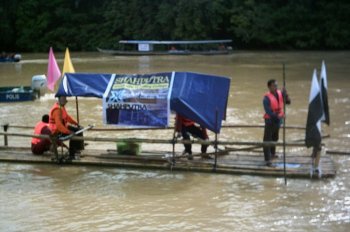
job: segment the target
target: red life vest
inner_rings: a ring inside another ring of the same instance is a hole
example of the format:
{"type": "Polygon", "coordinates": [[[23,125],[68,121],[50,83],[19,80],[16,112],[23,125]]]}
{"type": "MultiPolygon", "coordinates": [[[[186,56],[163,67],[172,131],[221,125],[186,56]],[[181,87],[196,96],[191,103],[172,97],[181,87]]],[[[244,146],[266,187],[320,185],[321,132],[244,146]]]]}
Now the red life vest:
{"type": "MultiPolygon", "coordinates": [[[[42,134],[42,129],[47,126],[48,126],[48,124],[44,122],[40,121],[42,122],[38,122],[35,127],[34,130],[34,134],[38,135],[42,134]]],[[[32,144],[36,144],[40,142],[42,140],[39,138],[35,138],[33,137],[31,142],[32,144]]]]}
{"type": "Polygon", "coordinates": [[[181,126],[179,127],[183,126],[182,125],[186,127],[191,126],[195,124],[195,122],[178,114],[176,115],[176,119],[181,126]]]}
{"type": "MultiPolygon", "coordinates": [[[[270,105],[272,112],[276,113],[280,118],[284,117],[284,113],[283,111],[284,107],[284,103],[282,94],[280,90],[276,90],[278,97],[278,101],[275,96],[275,95],[270,92],[270,91],[265,94],[265,96],[269,98],[270,104],[270,105]]],[[[264,116],[265,119],[269,119],[270,117],[269,115],[265,113],[264,116]]]]}
{"type": "Polygon", "coordinates": [[[56,109],[60,110],[62,123],[65,127],[67,124],[67,119],[68,115],[65,109],[65,107],[61,107],[57,101],[52,108],[51,108],[49,116],[49,127],[53,134],[57,132],[57,129],[54,117],[53,118],[53,113],[56,109]]]}

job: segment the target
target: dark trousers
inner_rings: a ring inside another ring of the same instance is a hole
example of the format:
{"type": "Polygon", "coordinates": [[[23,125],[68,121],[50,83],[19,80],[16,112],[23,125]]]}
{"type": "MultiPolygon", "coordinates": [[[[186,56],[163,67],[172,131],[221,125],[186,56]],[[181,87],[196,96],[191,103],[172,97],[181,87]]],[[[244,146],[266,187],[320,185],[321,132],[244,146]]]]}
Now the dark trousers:
{"type": "MultiPolygon", "coordinates": [[[[279,124],[274,123],[267,121],[265,121],[264,136],[263,141],[265,142],[269,142],[274,141],[274,142],[278,141],[279,137],[279,128],[280,128],[279,124]]],[[[276,154],[276,147],[274,146],[270,146],[272,147],[265,147],[263,148],[265,161],[270,161],[272,157],[272,156],[276,154]]]]}
{"type": "MultiPolygon", "coordinates": [[[[82,140],[69,140],[69,154],[70,156],[74,156],[77,151],[84,150],[84,141],[82,140]]],[[[68,126],[68,129],[73,132],[76,132],[81,129],[82,128],[80,128],[73,126],[68,126]]],[[[83,138],[83,133],[78,133],[80,134],[76,134],[76,136],[82,136],[83,138]]],[[[61,134],[60,136],[66,136],[65,134],[61,134]]]]}
{"type": "Polygon", "coordinates": [[[46,139],[42,139],[39,143],[35,144],[31,144],[31,149],[33,154],[40,155],[44,153],[45,151],[49,151],[51,143],[50,140],[46,139]]]}
{"type": "MultiPolygon", "coordinates": [[[[194,125],[186,127],[184,125],[182,128],[182,136],[184,140],[190,140],[190,135],[189,135],[190,133],[193,137],[202,139],[204,140],[208,138],[204,135],[204,134],[201,128],[194,125]]],[[[192,148],[191,144],[184,144],[185,150],[185,152],[188,152],[189,154],[193,154],[192,153],[191,147],[192,148]]],[[[201,147],[201,151],[202,153],[206,153],[208,145],[202,145],[201,147]]]]}

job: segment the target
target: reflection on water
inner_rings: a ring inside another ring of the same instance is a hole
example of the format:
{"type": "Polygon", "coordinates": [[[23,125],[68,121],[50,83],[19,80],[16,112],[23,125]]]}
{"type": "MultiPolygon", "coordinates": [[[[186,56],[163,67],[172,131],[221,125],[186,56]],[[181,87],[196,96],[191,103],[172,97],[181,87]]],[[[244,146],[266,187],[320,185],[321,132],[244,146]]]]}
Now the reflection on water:
{"type": "MultiPolygon", "coordinates": [[[[337,170],[337,178],[319,181],[303,180],[289,180],[286,187],[282,178],[269,178],[248,176],[215,175],[196,173],[125,169],[34,165],[0,164],[0,231],[180,231],[254,231],[259,230],[282,231],[348,231],[350,220],[350,199],[349,194],[350,156],[334,156],[337,170]]],[[[350,63],[350,52],[238,52],[228,56],[199,56],[121,57],[105,56],[95,53],[70,53],[76,70],[82,72],[123,73],[146,73],[170,71],[190,71],[213,74],[231,77],[231,88],[227,118],[227,123],[244,124],[262,124],[262,97],[266,89],[266,81],[270,78],[276,78],[282,85],[282,62],[286,62],[286,73],[287,87],[293,103],[287,110],[287,125],[305,125],[312,72],[313,68],[320,68],[322,59],[325,59],[328,73],[329,99],[331,110],[331,128],[324,127],[324,133],[330,133],[332,138],[324,141],[329,149],[344,150],[349,146],[350,123],[348,67],[350,63]]],[[[1,124],[8,123],[19,125],[34,125],[50,108],[54,102],[54,94],[47,94],[38,101],[12,104],[0,103],[1,124]]],[[[0,64],[0,85],[30,85],[32,75],[45,73],[47,66],[47,54],[26,54],[20,64],[0,64]]],[[[79,98],[80,119],[82,125],[93,124],[102,127],[102,106],[101,99],[79,98]]],[[[260,141],[262,137],[262,129],[237,129],[225,130],[220,134],[219,139],[260,141]]],[[[87,132],[88,136],[121,137],[128,136],[150,138],[150,133],[146,131],[108,134],[87,132]]],[[[10,138],[8,144],[22,146],[30,143],[30,139],[10,138]]],[[[171,138],[172,131],[154,131],[151,138],[171,138]]],[[[303,132],[294,130],[287,133],[287,140],[304,138],[303,132]]],[[[157,149],[168,150],[172,148],[165,145],[155,147],[143,145],[142,149],[147,150],[157,149]]],[[[94,147],[116,149],[114,144],[89,144],[94,147]]],[[[75,105],[73,97],[68,104],[68,111],[75,115],[75,105]]],[[[63,53],[55,55],[61,67],[63,60],[63,53]]],[[[294,148],[288,152],[310,152],[300,148],[294,148]]],[[[181,150],[182,146],[177,146],[176,150],[181,150]]]]}
{"type": "Polygon", "coordinates": [[[233,229],[246,230],[266,229],[276,231],[284,230],[291,231],[300,231],[313,230],[328,231],[332,228],[345,228],[349,220],[350,200],[347,194],[348,188],[343,181],[331,181],[290,180],[287,188],[283,183],[283,179],[245,176],[233,176],[141,170],[125,170],[102,168],[87,168],[1,164],[0,183],[2,214],[0,225],[3,231],[45,231],[49,228],[56,231],[79,230],[120,230],[134,231],[139,229],[156,231],[201,230],[216,230],[229,231],[233,229]],[[341,195],[346,196],[342,200],[341,195]]]}

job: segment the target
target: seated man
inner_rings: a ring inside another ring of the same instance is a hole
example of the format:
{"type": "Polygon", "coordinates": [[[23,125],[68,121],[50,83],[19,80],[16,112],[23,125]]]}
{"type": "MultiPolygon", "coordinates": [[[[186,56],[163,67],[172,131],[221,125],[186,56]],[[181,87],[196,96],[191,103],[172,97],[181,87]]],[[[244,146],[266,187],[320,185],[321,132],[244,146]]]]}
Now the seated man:
{"type": "MultiPolygon", "coordinates": [[[[176,131],[181,134],[184,140],[190,140],[190,134],[194,137],[199,138],[203,140],[207,140],[208,136],[206,128],[203,128],[195,125],[195,122],[182,116],[178,114],[176,114],[175,123],[176,131]]],[[[191,160],[193,159],[192,152],[191,148],[192,148],[191,144],[184,144],[185,149],[184,154],[188,154],[188,159],[191,160]]],[[[208,159],[212,158],[209,155],[205,154],[207,150],[208,145],[203,145],[201,146],[202,158],[206,158],[208,159]]]]}
{"type": "MultiPolygon", "coordinates": [[[[73,133],[79,130],[79,126],[77,122],[68,114],[65,108],[66,103],[68,102],[65,96],[60,96],[57,101],[51,109],[50,112],[49,126],[52,132],[52,134],[57,135],[68,135],[73,133]]],[[[69,147],[69,155],[71,159],[75,159],[75,153],[80,150],[84,150],[84,141],[76,140],[70,140],[69,147]]],[[[78,135],[82,136],[82,134],[78,135]]]]}
{"type": "MultiPolygon", "coordinates": [[[[50,149],[51,142],[49,139],[35,138],[33,136],[31,143],[31,149],[33,154],[40,155],[42,154],[50,149]]],[[[39,135],[51,135],[51,131],[49,128],[48,121],[49,123],[49,116],[46,114],[42,116],[42,120],[36,124],[35,128],[34,129],[34,134],[39,135]]]]}

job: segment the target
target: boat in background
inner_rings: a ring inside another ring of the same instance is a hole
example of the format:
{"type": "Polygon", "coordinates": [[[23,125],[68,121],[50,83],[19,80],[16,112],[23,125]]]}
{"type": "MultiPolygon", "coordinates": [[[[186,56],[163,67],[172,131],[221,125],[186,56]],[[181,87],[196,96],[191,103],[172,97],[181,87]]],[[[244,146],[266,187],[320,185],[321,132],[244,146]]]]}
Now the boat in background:
{"type": "Polygon", "coordinates": [[[96,48],[99,52],[111,55],[170,55],[221,55],[228,54],[232,52],[232,47],[225,45],[232,42],[232,40],[208,40],[186,41],[165,41],[143,40],[121,40],[118,44],[127,45],[137,45],[137,50],[120,50],[106,49],[96,48]],[[157,46],[158,48],[157,50],[153,49],[157,46]]]}
{"type": "Polygon", "coordinates": [[[9,54],[3,53],[1,54],[0,55],[0,63],[11,62],[19,62],[21,59],[22,58],[20,54],[9,54]]]}
{"type": "Polygon", "coordinates": [[[37,95],[30,86],[12,86],[8,87],[0,87],[0,102],[13,102],[30,101],[35,100],[37,95]]]}
{"type": "Polygon", "coordinates": [[[30,86],[14,86],[0,87],[0,103],[15,102],[32,101],[38,98],[40,98],[41,95],[46,92],[47,87],[47,83],[46,76],[44,75],[36,75],[32,77],[32,85],[30,86]]]}

